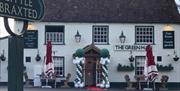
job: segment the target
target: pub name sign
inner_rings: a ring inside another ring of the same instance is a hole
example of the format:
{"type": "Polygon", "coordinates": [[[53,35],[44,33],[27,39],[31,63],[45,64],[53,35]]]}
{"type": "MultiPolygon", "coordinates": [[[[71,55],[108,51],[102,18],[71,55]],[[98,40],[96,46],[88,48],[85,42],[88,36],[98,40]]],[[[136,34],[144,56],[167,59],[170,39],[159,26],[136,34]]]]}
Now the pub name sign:
{"type": "Polygon", "coordinates": [[[15,19],[19,19],[33,21],[37,21],[43,18],[44,14],[44,4],[42,0],[0,0],[0,16],[13,18],[15,19]]]}
{"type": "Polygon", "coordinates": [[[135,51],[145,51],[146,47],[146,45],[114,45],[114,50],[117,51],[132,51],[130,50],[135,51]]]}

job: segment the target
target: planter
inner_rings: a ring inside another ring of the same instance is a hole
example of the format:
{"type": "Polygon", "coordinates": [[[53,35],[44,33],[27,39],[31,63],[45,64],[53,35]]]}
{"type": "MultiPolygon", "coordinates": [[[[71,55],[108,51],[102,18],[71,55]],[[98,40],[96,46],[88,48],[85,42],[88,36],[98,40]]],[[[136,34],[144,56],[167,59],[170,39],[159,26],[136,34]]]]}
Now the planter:
{"type": "Polygon", "coordinates": [[[124,65],[118,64],[117,71],[133,71],[134,69],[134,67],[132,63],[129,65],[124,65]]]}
{"type": "Polygon", "coordinates": [[[161,65],[157,64],[157,67],[158,71],[170,71],[174,69],[174,68],[171,64],[163,66],[164,65],[161,65]]]}

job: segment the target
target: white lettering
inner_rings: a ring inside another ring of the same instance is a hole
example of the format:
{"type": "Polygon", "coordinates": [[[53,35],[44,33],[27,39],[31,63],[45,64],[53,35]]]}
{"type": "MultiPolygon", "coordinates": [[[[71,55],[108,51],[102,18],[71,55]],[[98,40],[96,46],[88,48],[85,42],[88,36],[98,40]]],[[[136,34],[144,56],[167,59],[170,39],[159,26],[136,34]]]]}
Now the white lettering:
{"type": "Polygon", "coordinates": [[[4,12],[4,9],[3,4],[4,3],[0,2],[0,12],[4,12]]]}
{"type": "MultiPolygon", "coordinates": [[[[4,14],[6,14],[10,16],[16,16],[24,18],[37,19],[38,17],[38,13],[35,9],[29,8],[27,8],[32,6],[32,0],[24,0],[26,1],[20,0],[22,3],[26,3],[26,6],[28,7],[18,6],[16,4],[12,5],[10,5],[7,3],[1,2],[0,0],[0,12],[4,14]]],[[[14,2],[17,0],[12,1],[14,0],[5,0],[10,2],[14,2]]]]}
{"type": "Polygon", "coordinates": [[[13,14],[17,15],[16,10],[14,5],[12,8],[11,14],[13,14]]]}
{"type": "Polygon", "coordinates": [[[10,14],[9,7],[9,6],[6,2],[4,7],[5,9],[5,11],[3,12],[8,13],[10,14]]]}

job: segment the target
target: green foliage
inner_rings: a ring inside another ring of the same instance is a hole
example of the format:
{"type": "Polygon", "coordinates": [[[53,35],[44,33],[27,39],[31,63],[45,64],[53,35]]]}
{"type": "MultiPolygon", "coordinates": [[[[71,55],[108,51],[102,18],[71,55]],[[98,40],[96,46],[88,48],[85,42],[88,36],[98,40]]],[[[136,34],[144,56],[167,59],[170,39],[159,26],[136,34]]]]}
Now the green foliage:
{"type": "Polygon", "coordinates": [[[157,64],[157,67],[158,71],[170,71],[174,69],[174,68],[171,64],[163,66],[164,65],[161,65],[157,64]]]}
{"type": "Polygon", "coordinates": [[[118,64],[117,71],[133,71],[134,69],[134,65],[132,63],[129,65],[124,65],[118,64]]]}
{"type": "Polygon", "coordinates": [[[77,57],[84,57],[84,50],[80,48],[81,49],[77,49],[75,55],[77,57]]]}
{"type": "Polygon", "coordinates": [[[102,49],[101,48],[100,55],[101,57],[105,58],[109,57],[109,53],[108,49],[104,49],[106,48],[102,49]]]}

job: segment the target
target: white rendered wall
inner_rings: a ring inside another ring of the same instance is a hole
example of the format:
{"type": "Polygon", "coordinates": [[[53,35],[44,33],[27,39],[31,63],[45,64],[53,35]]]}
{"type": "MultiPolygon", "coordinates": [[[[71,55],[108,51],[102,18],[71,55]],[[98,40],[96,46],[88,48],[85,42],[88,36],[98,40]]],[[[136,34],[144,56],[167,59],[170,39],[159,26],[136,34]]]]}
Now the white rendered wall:
{"type": "MultiPolygon", "coordinates": [[[[92,26],[95,25],[108,25],[109,27],[109,45],[95,45],[101,49],[103,48],[107,48],[110,52],[111,58],[111,62],[109,65],[109,76],[110,82],[125,82],[124,77],[126,74],[130,75],[131,79],[131,80],[135,81],[134,77],[135,73],[135,71],[129,72],[117,72],[117,67],[118,63],[125,64],[125,65],[129,64],[129,60],[128,59],[130,55],[130,51],[114,51],[114,45],[120,44],[119,40],[119,36],[121,33],[121,31],[123,31],[125,36],[126,36],[126,40],[125,44],[127,44],[134,45],[135,41],[135,26],[139,25],[140,26],[154,26],[155,36],[154,35],[155,41],[155,45],[153,45],[153,53],[156,61],[157,56],[162,56],[162,62],[158,62],[159,64],[168,65],[170,62],[174,68],[175,69],[169,72],[160,72],[160,76],[163,75],[168,75],[169,77],[169,82],[180,82],[180,70],[179,72],[180,66],[180,60],[176,62],[172,60],[172,55],[174,51],[174,49],[163,49],[163,43],[162,34],[163,28],[166,24],[148,24],[118,23],[55,23],[40,22],[38,23],[32,23],[34,27],[34,28],[38,30],[38,48],[40,55],[42,59],[39,63],[35,61],[35,57],[37,53],[37,49],[24,49],[24,64],[26,65],[28,74],[31,80],[33,77],[33,66],[36,65],[41,65],[43,66],[44,57],[46,53],[45,36],[45,25],[64,25],[65,27],[65,45],[53,45],[53,51],[56,51],[55,56],[64,56],[65,58],[65,75],[67,75],[67,73],[71,73],[72,75],[71,81],[73,81],[75,77],[75,66],[72,62],[72,55],[78,48],[82,48],[92,43],[92,26]],[[80,43],[76,43],[74,37],[75,33],[76,34],[77,30],[78,30],[82,37],[81,41],[80,43]],[[31,56],[31,62],[25,62],[25,57],[27,56],[31,56]]],[[[177,40],[180,39],[180,26],[175,24],[171,24],[174,29],[175,33],[175,49],[177,53],[178,56],[180,56],[180,42],[177,40]]],[[[145,51],[133,51],[133,56],[144,56],[146,55],[145,51]]],[[[7,61],[3,62],[1,62],[1,64],[3,63],[7,66],[7,61]]],[[[7,80],[6,76],[3,80],[3,82],[7,80]]],[[[160,78],[156,81],[160,81],[160,78]]],[[[6,71],[3,73],[8,73],[6,71]]],[[[7,68],[4,68],[1,70],[5,69],[7,68]]]]}
{"type": "Polygon", "coordinates": [[[3,49],[5,53],[4,55],[6,58],[6,60],[5,61],[1,61],[0,59],[0,82],[7,82],[8,76],[8,72],[7,68],[8,64],[8,45],[7,47],[8,43],[8,38],[2,38],[4,39],[0,39],[0,54],[1,56],[3,49]]]}

